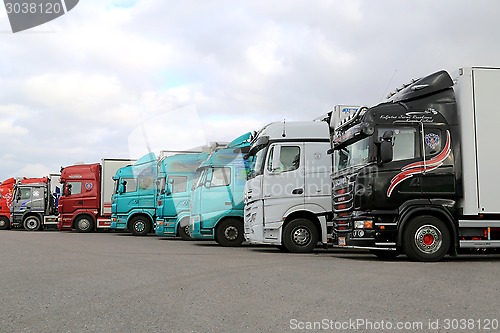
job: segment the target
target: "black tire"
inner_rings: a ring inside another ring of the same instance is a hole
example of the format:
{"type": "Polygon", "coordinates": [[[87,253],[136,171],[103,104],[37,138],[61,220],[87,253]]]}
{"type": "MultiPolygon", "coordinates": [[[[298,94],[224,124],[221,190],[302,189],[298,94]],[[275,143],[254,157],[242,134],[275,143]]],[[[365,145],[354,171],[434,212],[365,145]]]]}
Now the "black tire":
{"type": "Polygon", "coordinates": [[[302,218],[298,218],[291,221],[285,225],[283,229],[282,242],[289,252],[298,253],[304,253],[311,252],[317,245],[319,236],[317,228],[313,222],[307,219],[302,218]]]}
{"type": "Polygon", "coordinates": [[[244,235],[243,222],[237,219],[230,218],[222,221],[219,223],[216,229],[216,239],[218,243],[222,246],[227,247],[235,247],[239,246],[243,243],[244,239],[244,235]]]}
{"type": "Polygon", "coordinates": [[[23,224],[24,229],[30,231],[38,231],[41,227],[41,222],[38,216],[29,216],[24,219],[23,224]]]}
{"type": "Polygon", "coordinates": [[[371,253],[378,257],[379,259],[384,260],[393,260],[400,255],[400,251],[396,250],[397,251],[391,250],[370,250],[370,254],[371,253]]]}
{"type": "Polygon", "coordinates": [[[433,216],[427,215],[424,215],[413,218],[403,232],[403,246],[405,254],[412,260],[417,261],[423,261],[428,262],[441,260],[446,254],[448,252],[450,245],[450,233],[444,222],[433,216]]]}
{"type": "Polygon", "coordinates": [[[183,219],[179,224],[178,229],[178,233],[182,240],[189,241],[193,240],[193,239],[190,234],[190,229],[189,220],[186,226],[181,226],[181,223],[185,222],[183,219]]]}
{"type": "Polygon", "coordinates": [[[10,221],[6,217],[2,216],[0,218],[0,230],[6,230],[10,229],[10,221]]]}
{"type": "Polygon", "coordinates": [[[81,216],[77,217],[75,221],[75,228],[77,232],[84,233],[88,233],[94,230],[94,222],[93,218],[87,215],[83,215],[81,216]]]}
{"type": "Polygon", "coordinates": [[[130,225],[129,229],[133,235],[138,236],[144,236],[148,234],[150,232],[151,228],[151,222],[146,218],[142,216],[136,216],[130,221],[130,225]]]}
{"type": "Polygon", "coordinates": [[[276,246],[279,251],[284,252],[289,252],[287,248],[283,245],[278,245],[276,246]]]}

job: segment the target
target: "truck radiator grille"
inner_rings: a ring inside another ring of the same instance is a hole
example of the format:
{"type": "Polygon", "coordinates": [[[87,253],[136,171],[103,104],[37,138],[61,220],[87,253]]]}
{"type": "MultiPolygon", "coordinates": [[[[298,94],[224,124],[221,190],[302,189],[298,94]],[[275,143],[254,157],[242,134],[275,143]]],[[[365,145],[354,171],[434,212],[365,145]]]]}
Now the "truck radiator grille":
{"type": "Polygon", "coordinates": [[[349,222],[351,217],[354,205],[354,183],[350,182],[345,187],[334,190],[332,199],[333,203],[334,223],[333,225],[334,231],[339,233],[346,232],[350,231],[351,227],[349,222]]]}

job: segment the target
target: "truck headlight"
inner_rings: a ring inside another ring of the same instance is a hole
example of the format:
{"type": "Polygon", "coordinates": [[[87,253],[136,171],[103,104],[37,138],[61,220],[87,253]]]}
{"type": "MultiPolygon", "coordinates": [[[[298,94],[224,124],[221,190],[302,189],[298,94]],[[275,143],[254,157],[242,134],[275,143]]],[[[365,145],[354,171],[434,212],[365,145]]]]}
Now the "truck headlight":
{"type": "Polygon", "coordinates": [[[354,228],[357,229],[373,229],[373,221],[369,220],[360,220],[358,221],[354,221],[354,228]]]}

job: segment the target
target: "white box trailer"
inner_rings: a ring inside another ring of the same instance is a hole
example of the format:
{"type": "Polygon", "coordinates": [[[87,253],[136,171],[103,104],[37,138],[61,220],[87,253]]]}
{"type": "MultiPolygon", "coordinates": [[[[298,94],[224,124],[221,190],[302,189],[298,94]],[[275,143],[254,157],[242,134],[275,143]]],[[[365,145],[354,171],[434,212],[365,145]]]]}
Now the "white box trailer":
{"type": "Polygon", "coordinates": [[[100,214],[106,221],[106,223],[98,223],[98,226],[108,226],[109,222],[109,218],[111,215],[112,202],[112,198],[114,191],[115,184],[113,179],[118,169],[132,164],[137,160],[133,159],[112,159],[103,158],[101,161],[102,170],[101,177],[101,195],[100,210],[100,214]]]}
{"type": "Polygon", "coordinates": [[[498,125],[500,124],[500,113],[498,109],[498,99],[500,91],[500,68],[491,68],[474,67],[460,69],[455,75],[455,88],[460,121],[464,194],[462,205],[464,215],[493,214],[500,214],[500,202],[497,197],[500,183],[495,175],[500,169],[500,157],[496,155],[497,145],[500,141],[500,133],[498,125]]]}

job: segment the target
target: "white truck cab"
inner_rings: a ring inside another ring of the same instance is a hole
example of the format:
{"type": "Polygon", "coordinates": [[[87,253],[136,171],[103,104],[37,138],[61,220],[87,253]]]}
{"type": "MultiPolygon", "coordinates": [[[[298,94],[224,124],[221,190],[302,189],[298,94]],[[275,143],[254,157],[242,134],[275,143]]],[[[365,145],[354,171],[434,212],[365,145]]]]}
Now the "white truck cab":
{"type": "Polygon", "coordinates": [[[310,252],[318,245],[318,241],[327,244],[330,232],[327,231],[326,214],[331,211],[331,156],[327,154],[329,147],[329,124],[323,121],[306,121],[302,122],[273,122],[261,129],[248,154],[254,156],[254,164],[245,185],[245,209],[244,216],[245,238],[249,243],[275,245],[288,252],[310,252]]]}

